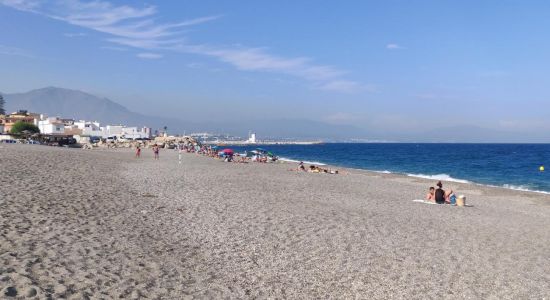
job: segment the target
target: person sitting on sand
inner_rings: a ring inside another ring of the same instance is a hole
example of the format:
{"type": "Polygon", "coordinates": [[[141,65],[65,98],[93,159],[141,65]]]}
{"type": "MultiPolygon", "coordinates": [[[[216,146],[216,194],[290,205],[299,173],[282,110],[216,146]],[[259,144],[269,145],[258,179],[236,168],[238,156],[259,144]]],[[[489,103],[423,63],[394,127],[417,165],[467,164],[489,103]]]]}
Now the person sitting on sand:
{"type": "Polygon", "coordinates": [[[428,201],[435,202],[435,188],[430,186],[429,191],[426,196],[426,200],[428,201]]]}
{"type": "Polygon", "coordinates": [[[313,173],[320,173],[321,171],[322,170],[318,167],[314,165],[312,165],[311,164],[310,169],[309,171],[313,173]]]}
{"type": "Polygon", "coordinates": [[[438,189],[436,189],[434,194],[435,200],[436,203],[441,204],[449,203],[449,195],[453,193],[452,189],[447,192],[446,191],[442,189],[442,182],[440,181],[437,183],[438,189]]]}
{"type": "Polygon", "coordinates": [[[297,168],[295,169],[289,169],[289,171],[307,172],[307,171],[303,163],[304,162],[300,162],[297,168]]]}

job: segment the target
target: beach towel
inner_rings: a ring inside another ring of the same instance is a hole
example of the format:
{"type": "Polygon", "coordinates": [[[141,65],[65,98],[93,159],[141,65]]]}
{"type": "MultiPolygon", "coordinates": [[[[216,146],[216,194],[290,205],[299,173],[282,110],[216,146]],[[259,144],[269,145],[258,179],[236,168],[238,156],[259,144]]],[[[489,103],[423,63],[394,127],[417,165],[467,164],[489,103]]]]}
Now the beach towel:
{"type": "Polygon", "coordinates": [[[430,201],[429,201],[421,199],[414,199],[416,200],[411,200],[414,202],[428,204],[438,204],[430,201]]]}

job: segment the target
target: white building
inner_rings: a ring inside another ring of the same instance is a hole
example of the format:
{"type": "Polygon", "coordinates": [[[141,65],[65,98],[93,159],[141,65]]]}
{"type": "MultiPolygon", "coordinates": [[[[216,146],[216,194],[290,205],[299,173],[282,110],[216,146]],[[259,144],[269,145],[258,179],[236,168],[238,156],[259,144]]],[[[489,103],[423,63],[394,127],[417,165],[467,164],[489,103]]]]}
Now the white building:
{"type": "Polygon", "coordinates": [[[76,128],[82,131],[78,135],[85,136],[94,136],[104,138],[113,137],[130,139],[143,138],[151,138],[151,128],[145,127],[141,128],[135,127],[127,127],[123,125],[109,125],[103,126],[98,122],[93,122],[81,120],[73,123],[75,124],[67,127],[76,128]]]}
{"type": "Polygon", "coordinates": [[[141,128],[135,127],[123,127],[121,136],[127,139],[146,138],[150,138],[151,136],[151,128],[145,127],[141,128]]]}
{"type": "Polygon", "coordinates": [[[103,128],[103,136],[106,137],[110,137],[114,136],[119,137],[123,135],[123,128],[126,126],[120,125],[108,125],[104,127],[103,128]]]}
{"type": "Polygon", "coordinates": [[[39,129],[41,134],[58,135],[63,135],[65,127],[62,120],[61,119],[57,117],[53,117],[47,118],[43,115],[40,115],[40,119],[36,120],[35,118],[35,124],[39,129]]]}
{"type": "Polygon", "coordinates": [[[103,131],[101,127],[99,122],[93,122],[81,120],[74,123],[73,127],[74,126],[82,131],[81,135],[96,136],[103,136],[103,131]]]}
{"type": "Polygon", "coordinates": [[[250,132],[249,133],[249,137],[247,141],[247,143],[254,144],[256,143],[256,133],[250,132]]]}

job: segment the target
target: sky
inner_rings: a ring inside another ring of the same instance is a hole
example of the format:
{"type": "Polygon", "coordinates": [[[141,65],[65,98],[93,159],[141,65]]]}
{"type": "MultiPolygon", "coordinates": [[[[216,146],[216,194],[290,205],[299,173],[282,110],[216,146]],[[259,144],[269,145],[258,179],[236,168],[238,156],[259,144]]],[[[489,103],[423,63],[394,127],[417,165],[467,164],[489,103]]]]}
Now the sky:
{"type": "Polygon", "coordinates": [[[526,141],[550,141],[550,85],[548,73],[550,69],[550,1],[392,1],[208,1],[168,1],[0,0],[0,91],[7,93],[18,92],[49,86],[77,89],[107,97],[137,112],[199,121],[218,120],[304,119],[355,126],[381,138],[393,136],[397,133],[420,137],[435,132],[446,134],[476,132],[497,132],[516,140],[521,136],[526,141]]]}

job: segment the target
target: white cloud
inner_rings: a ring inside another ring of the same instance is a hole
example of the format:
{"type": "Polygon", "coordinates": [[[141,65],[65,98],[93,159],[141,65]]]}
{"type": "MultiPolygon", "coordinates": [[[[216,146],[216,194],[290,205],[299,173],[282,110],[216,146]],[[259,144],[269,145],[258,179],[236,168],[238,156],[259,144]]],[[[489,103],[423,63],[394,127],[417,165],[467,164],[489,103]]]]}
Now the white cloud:
{"type": "Polygon", "coordinates": [[[349,93],[357,91],[360,87],[360,86],[357,82],[345,80],[333,80],[335,81],[330,81],[318,86],[317,88],[321,90],[332,91],[344,92],[349,93]]]}
{"type": "Polygon", "coordinates": [[[0,0],[0,4],[1,4],[12,7],[19,10],[25,11],[29,11],[34,12],[34,9],[40,5],[40,1],[22,0],[0,0]]]}
{"type": "Polygon", "coordinates": [[[199,69],[204,67],[204,64],[196,62],[192,62],[185,65],[189,68],[195,69],[199,69]]]}
{"type": "Polygon", "coordinates": [[[390,50],[394,50],[403,49],[405,48],[399,45],[394,43],[391,43],[386,45],[386,49],[390,50]]]}
{"type": "Polygon", "coordinates": [[[332,91],[346,93],[353,93],[362,91],[369,92],[373,93],[378,91],[377,87],[371,84],[363,85],[357,82],[348,80],[335,79],[324,83],[316,87],[316,89],[328,91],[332,91]]]}
{"type": "Polygon", "coordinates": [[[149,51],[136,55],[141,58],[158,59],[163,55],[151,52],[167,51],[174,51],[209,56],[234,66],[240,70],[269,72],[289,75],[312,82],[317,89],[329,91],[346,92],[365,90],[370,90],[356,82],[344,79],[346,72],[330,66],[314,64],[312,58],[302,57],[283,57],[271,54],[264,48],[251,48],[234,46],[226,47],[190,44],[183,35],[185,27],[206,23],[220,18],[219,15],[207,16],[174,23],[158,23],[156,19],[158,12],[156,6],[146,5],[141,7],[124,5],[116,5],[110,2],[98,0],[87,2],[80,0],[47,0],[43,1],[25,0],[0,0],[0,3],[19,10],[28,11],[108,35],[107,41],[124,46],[149,51]]]}
{"type": "Polygon", "coordinates": [[[303,57],[291,58],[281,57],[269,54],[262,48],[238,48],[234,49],[214,48],[203,46],[182,46],[177,49],[182,51],[210,56],[232,65],[241,70],[254,71],[265,71],[270,72],[283,73],[306,79],[312,81],[322,81],[334,79],[339,77],[345,73],[332,67],[316,65],[311,64],[311,59],[303,57]]]}
{"type": "Polygon", "coordinates": [[[145,59],[159,59],[163,57],[163,55],[155,53],[141,53],[137,54],[137,57],[145,59]]]}
{"type": "Polygon", "coordinates": [[[78,32],[80,33],[64,33],[64,36],[71,38],[74,37],[82,37],[88,35],[85,33],[78,32]]]}
{"type": "Polygon", "coordinates": [[[128,48],[113,46],[103,46],[99,48],[106,50],[121,51],[128,51],[128,48]]]}
{"type": "Polygon", "coordinates": [[[14,47],[7,46],[3,45],[0,45],[0,55],[20,56],[22,57],[33,58],[34,58],[34,56],[26,50],[14,47]]]}
{"type": "Polygon", "coordinates": [[[42,15],[74,25],[115,36],[110,41],[127,45],[135,45],[139,48],[145,48],[138,45],[152,45],[156,47],[174,45],[180,43],[180,39],[169,38],[181,34],[182,28],[208,22],[219,18],[221,16],[208,16],[175,23],[158,24],[154,18],[157,14],[156,6],[147,5],[142,7],[134,7],[126,5],[115,5],[106,1],[94,1],[86,2],[78,0],[48,0],[44,1],[22,0],[0,0],[1,4],[20,10],[33,12],[42,15]]]}

